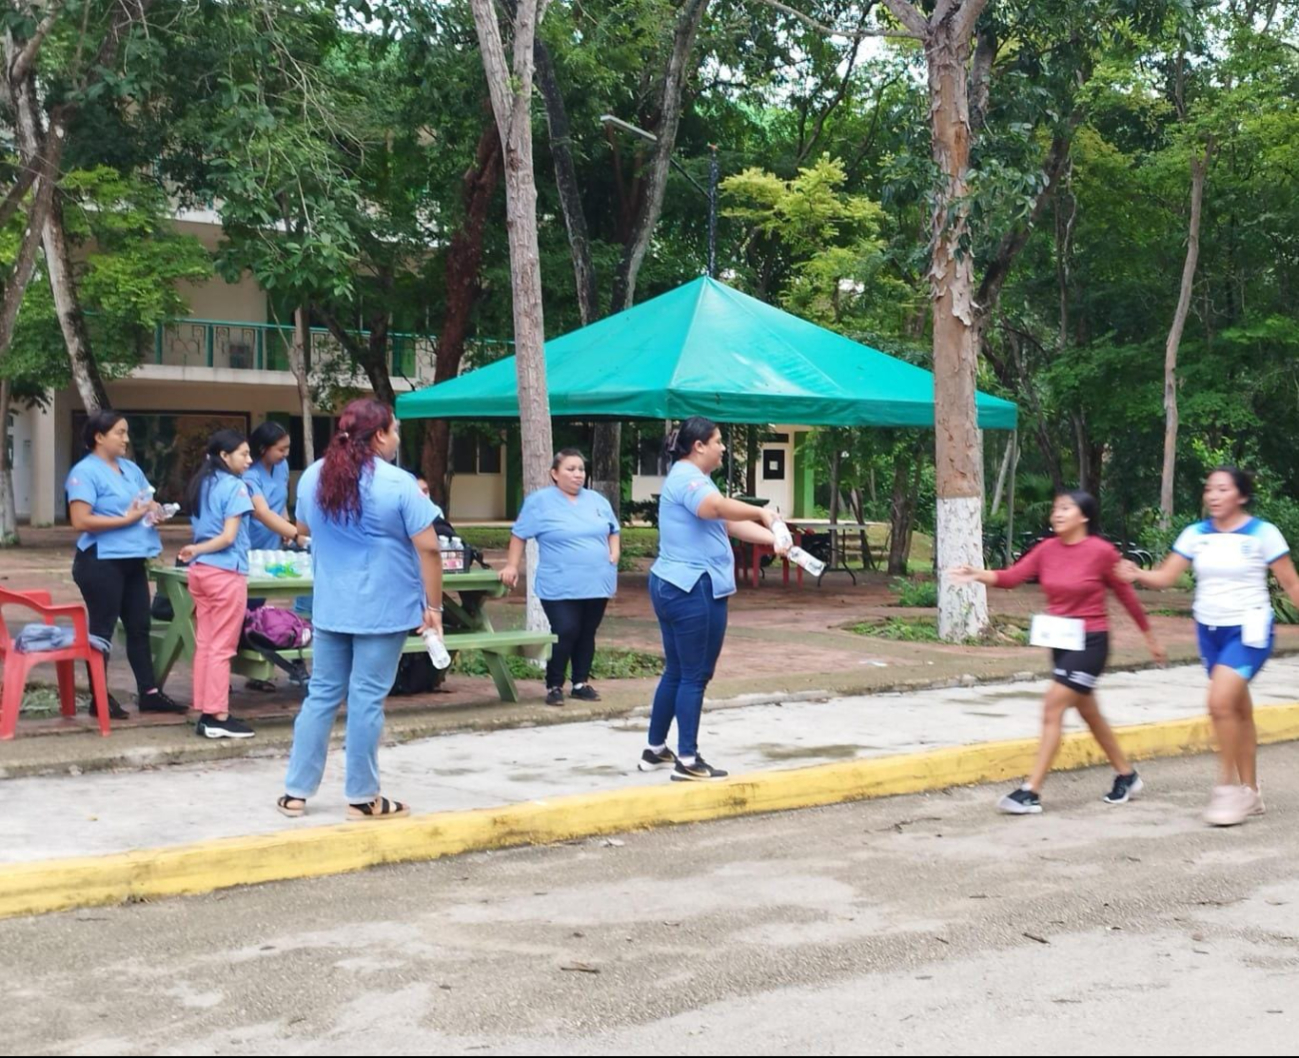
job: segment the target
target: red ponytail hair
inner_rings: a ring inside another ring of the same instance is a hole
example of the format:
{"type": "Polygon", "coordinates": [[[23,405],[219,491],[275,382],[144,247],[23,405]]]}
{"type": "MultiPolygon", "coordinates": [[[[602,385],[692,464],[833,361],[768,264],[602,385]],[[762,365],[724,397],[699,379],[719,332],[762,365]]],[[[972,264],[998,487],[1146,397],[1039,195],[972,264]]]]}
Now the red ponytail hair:
{"type": "Polygon", "coordinates": [[[378,431],[390,429],[394,419],[392,410],[380,401],[370,398],[360,398],[350,402],[339,417],[338,428],[325,452],[316,490],[316,503],[325,514],[336,521],[347,521],[361,514],[360,479],[365,470],[373,465],[375,455],[372,442],[378,431]]]}

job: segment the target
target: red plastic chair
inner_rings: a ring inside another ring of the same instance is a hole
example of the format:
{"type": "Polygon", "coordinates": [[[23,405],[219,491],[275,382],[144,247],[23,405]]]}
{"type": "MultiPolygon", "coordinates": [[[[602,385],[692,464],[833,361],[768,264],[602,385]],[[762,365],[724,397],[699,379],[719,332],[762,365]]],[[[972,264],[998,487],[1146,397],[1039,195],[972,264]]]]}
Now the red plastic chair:
{"type": "Polygon", "coordinates": [[[101,734],[106,737],[110,734],[104,655],[89,642],[87,613],[81,604],[53,605],[50,594],[44,591],[17,592],[0,589],[0,661],[3,665],[3,690],[0,696],[0,741],[14,738],[28,673],[35,665],[52,662],[56,664],[62,716],[75,716],[75,662],[82,659],[88,663],[101,734]],[[63,649],[28,653],[18,652],[3,619],[3,608],[10,605],[17,605],[35,613],[48,625],[55,625],[57,616],[71,617],[75,634],[74,645],[63,649]]]}

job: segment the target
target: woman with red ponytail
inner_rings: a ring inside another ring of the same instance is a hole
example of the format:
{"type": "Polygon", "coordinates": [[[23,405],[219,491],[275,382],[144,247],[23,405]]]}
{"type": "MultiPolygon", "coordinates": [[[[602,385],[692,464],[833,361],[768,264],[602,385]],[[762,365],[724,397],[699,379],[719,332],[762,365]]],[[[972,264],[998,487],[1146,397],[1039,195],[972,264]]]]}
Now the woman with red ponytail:
{"type": "Polygon", "coordinates": [[[357,399],[346,405],[325,455],[304,472],[298,484],[296,516],[299,531],[312,537],[314,660],[308,696],[296,720],[284,794],[276,803],[282,814],[295,817],[305,814],[306,800],[319,790],[335,715],[344,698],[348,702],[345,787],[348,820],[380,820],[409,814],[408,806],[380,795],[377,749],[384,721],[383,702],[393,683],[409,629],[442,631],[442,565],[434,522],[442,513],[418,488],[414,478],[391,464],[400,443],[399,425],[389,407],[373,399],[357,399]]]}

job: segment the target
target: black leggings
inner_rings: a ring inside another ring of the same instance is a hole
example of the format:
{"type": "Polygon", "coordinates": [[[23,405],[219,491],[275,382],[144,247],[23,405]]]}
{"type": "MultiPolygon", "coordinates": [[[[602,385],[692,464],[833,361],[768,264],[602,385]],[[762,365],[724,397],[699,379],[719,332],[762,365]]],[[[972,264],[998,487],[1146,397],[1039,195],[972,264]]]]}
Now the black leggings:
{"type": "Polygon", "coordinates": [[[76,553],[72,569],[73,577],[87,606],[89,632],[111,643],[119,617],[124,625],[128,659],[136,679],[138,691],[142,695],[156,688],[150,641],[150,601],[147,560],[140,558],[118,559],[99,559],[96,545],[76,553]]]}
{"type": "Polygon", "coordinates": [[[587,599],[541,600],[553,633],[558,637],[546,667],[546,684],[548,688],[563,687],[565,680],[565,673],[571,659],[573,684],[585,683],[589,679],[595,651],[595,636],[603,618],[608,601],[607,597],[587,599]]]}

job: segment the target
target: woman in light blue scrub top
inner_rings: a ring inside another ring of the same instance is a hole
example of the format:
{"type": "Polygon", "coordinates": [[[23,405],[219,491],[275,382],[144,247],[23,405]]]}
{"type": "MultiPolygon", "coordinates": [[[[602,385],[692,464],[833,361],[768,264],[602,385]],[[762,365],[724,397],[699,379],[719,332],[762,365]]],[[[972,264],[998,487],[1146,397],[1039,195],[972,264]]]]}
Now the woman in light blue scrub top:
{"type": "Polygon", "coordinates": [[[666,447],[673,464],[660,496],[659,525],[659,556],[650,573],[650,594],[664,644],[665,668],[654,698],[646,748],[637,767],[643,771],[671,768],[673,781],[702,781],[726,778],[727,772],[707,764],[698,752],[697,740],[705,688],[712,677],[723,643],[727,620],[727,598],[736,591],[731,538],[776,547],[771,527],[778,518],[772,511],[724,497],[709,476],[721,466],[725,448],[715,423],[699,416],[687,419],[669,438],[666,447]],[[674,755],[665,744],[674,718],[678,729],[678,753],[674,755]]]}
{"type": "Polygon", "coordinates": [[[346,406],[323,458],[305,470],[298,484],[296,511],[299,526],[312,536],[314,583],[313,616],[313,665],[308,696],[296,720],[284,794],[276,802],[280,813],[300,817],[320,786],[335,716],[344,699],[347,703],[345,791],[349,821],[378,821],[409,815],[408,805],[381,795],[377,750],[384,723],[384,700],[391,689],[410,629],[442,635],[442,565],[435,521],[440,513],[407,472],[391,465],[400,445],[399,425],[389,407],[373,399],[357,399],[346,406]]]}
{"type": "Polygon", "coordinates": [[[290,437],[287,430],[279,423],[269,420],[255,428],[248,439],[253,463],[242,479],[249,489],[253,502],[253,519],[250,529],[251,550],[276,550],[299,540],[299,533],[288,517],[290,437]]]}
{"type": "Polygon", "coordinates": [[[565,674],[572,660],[572,697],[585,701],[598,701],[601,697],[588,682],[595,653],[596,635],[610,598],[615,594],[620,553],[619,524],[608,501],[600,494],[585,487],[586,463],[579,449],[561,449],[551,464],[552,487],[539,489],[527,497],[513,527],[506,566],[499,573],[501,581],[512,588],[517,585],[526,539],[539,541],[535,588],[557,640],[546,668],[546,705],[563,705],[565,674]]]}
{"type": "MultiPolygon", "coordinates": [[[[288,517],[290,436],[286,428],[271,419],[254,428],[248,439],[252,464],[242,477],[252,499],[253,511],[249,532],[251,550],[279,550],[289,543],[301,543],[303,538],[288,517]]],[[[246,689],[270,693],[278,688],[273,680],[247,679],[246,689]]],[[[249,597],[248,609],[255,609],[265,604],[265,597],[249,597]]],[[[309,597],[306,597],[305,613],[310,614],[309,597]]]]}

